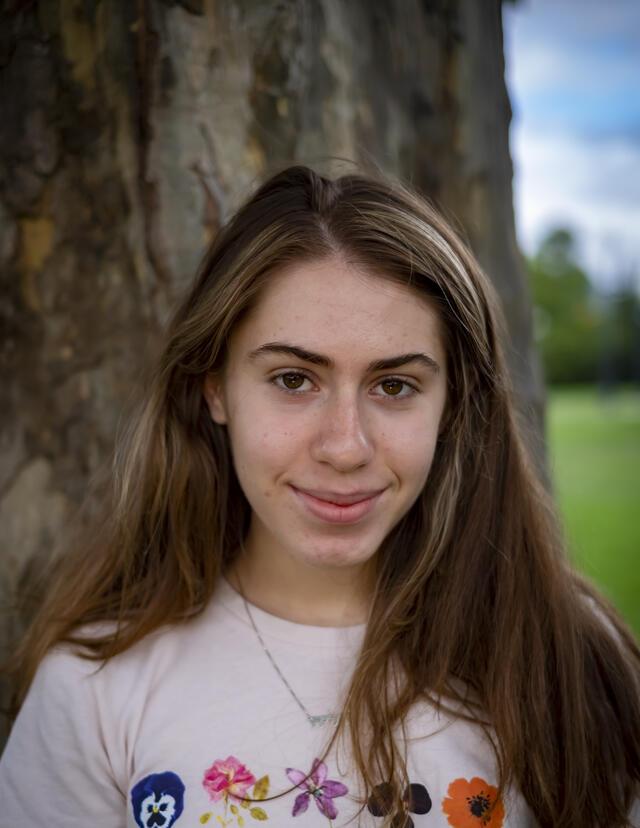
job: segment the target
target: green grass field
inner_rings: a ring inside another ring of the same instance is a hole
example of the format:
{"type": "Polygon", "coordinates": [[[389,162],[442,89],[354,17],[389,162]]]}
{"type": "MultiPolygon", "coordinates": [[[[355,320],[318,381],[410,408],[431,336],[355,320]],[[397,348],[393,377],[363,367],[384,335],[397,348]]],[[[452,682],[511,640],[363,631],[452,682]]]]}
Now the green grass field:
{"type": "Polygon", "coordinates": [[[594,389],[583,388],[569,389],[554,389],[549,394],[548,417],[548,435],[551,472],[573,559],[616,605],[640,638],[640,390],[623,390],[603,399],[594,389]]]}

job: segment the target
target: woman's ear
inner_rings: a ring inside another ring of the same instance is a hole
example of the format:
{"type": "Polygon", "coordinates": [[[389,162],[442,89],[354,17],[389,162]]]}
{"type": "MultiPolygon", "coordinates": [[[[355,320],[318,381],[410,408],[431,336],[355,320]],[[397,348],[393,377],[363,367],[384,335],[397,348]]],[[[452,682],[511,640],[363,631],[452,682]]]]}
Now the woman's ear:
{"type": "Polygon", "coordinates": [[[222,378],[211,373],[206,375],[203,386],[203,394],[212,419],[216,423],[222,425],[227,424],[227,413],[224,398],[222,378]]]}

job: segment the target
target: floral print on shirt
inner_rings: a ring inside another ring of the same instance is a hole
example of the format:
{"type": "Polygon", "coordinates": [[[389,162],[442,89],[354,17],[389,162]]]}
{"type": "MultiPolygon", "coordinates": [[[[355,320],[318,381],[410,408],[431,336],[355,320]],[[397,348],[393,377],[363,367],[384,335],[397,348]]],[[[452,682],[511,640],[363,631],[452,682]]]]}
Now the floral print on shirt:
{"type": "Polygon", "coordinates": [[[299,788],[304,792],[297,795],[293,806],[292,816],[297,816],[307,810],[310,798],[313,798],[319,811],[331,821],[337,817],[338,813],[334,798],[343,796],[348,793],[348,788],[342,783],[336,780],[327,779],[328,771],[326,764],[319,759],[315,759],[312,765],[311,772],[307,775],[301,771],[293,768],[286,768],[287,777],[299,788]]]}
{"type": "Polygon", "coordinates": [[[474,777],[470,780],[459,778],[450,783],[448,788],[447,795],[442,802],[442,809],[448,820],[449,824],[455,828],[502,828],[504,817],[504,806],[497,789],[479,777],[474,777]]]}
{"type": "MultiPolygon", "coordinates": [[[[258,802],[267,798],[269,790],[269,776],[264,774],[258,781],[250,769],[234,756],[229,756],[225,759],[216,759],[204,773],[202,784],[210,799],[217,807],[200,815],[200,823],[205,824],[214,819],[216,824],[222,827],[235,825],[241,828],[246,825],[249,817],[254,820],[265,821],[269,819],[267,811],[258,802]]],[[[329,772],[326,764],[319,759],[314,759],[310,772],[306,774],[295,768],[287,768],[285,772],[288,778],[302,792],[297,794],[292,809],[292,816],[296,817],[306,812],[310,801],[314,801],[321,814],[326,817],[331,827],[339,812],[334,799],[348,794],[348,788],[342,782],[328,778],[329,772]]]]}
{"type": "MultiPolygon", "coordinates": [[[[201,814],[199,821],[203,825],[210,822],[222,828],[243,828],[258,821],[269,821],[269,815],[263,806],[269,795],[270,779],[266,774],[259,778],[235,756],[231,755],[224,759],[216,759],[204,772],[202,786],[214,808],[201,814]]],[[[505,813],[504,805],[497,788],[478,776],[471,779],[457,778],[451,782],[442,801],[442,810],[451,828],[503,828],[505,813]]],[[[170,770],[145,776],[131,789],[130,798],[136,825],[140,828],[171,828],[184,811],[185,786],[179,776],[170,770]]],[[[295,797],[291,812],[293,818],[305,814],[312,800],[322,816],[326,817],[330,828],[338,815],[337,799],[348,794],[349,789],[342,781],[330,779],[327,764],[316,757],[307,774],[296,768],[285,768],[285,774],[300,792],[295,797]]],[[[415,824],[410,814],[421,815],[431,812],[432,802],[425,785],[410,782],[402,794],[403,812],[393,814],[392,828],[414,828],[415,824]]],[[[375,818],[390,815],[395,804],[391,785],[383,783],[375,786],[367,801],[367,809],[375,818]]]]}
{"type": "Polygon", "coordinates": [[[171,828],[181,815],[184,807],[184,798],[185,786],[178,775],[170,771],[160,773],[150,774],[139,781],[131,790],[130,796],[135,821],[139,828],[171,828]]]}
{"type": "MultiPolygon", "coordinates": [[[[414,828],[414,822],[409,813],[422,814],[428,813],[432,807],[432,803],[429,793],[424,785],[416,783],[411,783],[405,788],[402,797],[404,812],[394,814],[392,828],[414,828]]],[[[385,816],[392,813],[394,805],[393,787],[388,783],[381,783],[375,787],[367,802],[368,809],[375,817],[385,816]]]]}
{"type": "Polygon", "coordinates": [[[222,803],[223,814],[216,814],[211,810],[200,815],[200,823],[205,824],[214,816],[218,825],[223,827],[235,824],[240,828],[246,825],[247,817],[260,821],[268,820],[268,813],[254,801],[262,801],[267,797],[269,788],[269,777],[266,775],[257,780],[254,774],[234,756],[229,756],[225,759],[218,759],[205,771],[202,784],[212,803],[222,803]]]}

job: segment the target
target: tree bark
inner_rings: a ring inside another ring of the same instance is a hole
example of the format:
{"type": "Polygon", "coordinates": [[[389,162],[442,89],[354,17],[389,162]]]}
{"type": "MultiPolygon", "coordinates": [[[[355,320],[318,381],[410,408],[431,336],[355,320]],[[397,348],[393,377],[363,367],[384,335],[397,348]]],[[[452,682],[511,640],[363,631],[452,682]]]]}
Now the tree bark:
{"type": "Polygon", "coordinates": [[[268,171],[295,161],[337,170],[331,156],[377,166],[412,183],[437,202],[466,235],[501,296],[508,323],[510,365],[521,408],[540,436],[542,391],[531,341],[530,303],[515,238],[508,139],[510,109],[504,82],[500,2],[493,0],[395,0],[388,2],[312,0],[273,2],[194,0],[15,0],[6,4],[0,23],[0,229],[2,382],[0,389],[0,602],[5,609],[0,639],[6,651],[25,621],[13,608],[16,595],[49,554],[83,498],[87,484],[109,457],[118,423],[157,344],[167,313],[193,276],[200,257],[223,220],[268,171]]]}

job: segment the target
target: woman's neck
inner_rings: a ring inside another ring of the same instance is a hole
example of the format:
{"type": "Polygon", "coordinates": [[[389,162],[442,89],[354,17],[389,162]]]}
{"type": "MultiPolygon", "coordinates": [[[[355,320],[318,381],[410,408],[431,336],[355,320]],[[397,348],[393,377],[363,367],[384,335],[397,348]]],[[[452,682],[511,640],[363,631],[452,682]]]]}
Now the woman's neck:
{"type": "Polygon", "coordinates": [[[311,566],[292,558],[285,552],[252,545],[249,537],[244,547],[226,570],[225,575],[233,588],[244,596],[248,602],[273,615],[301,624],[332,627],[350,626],[367,622],[370,600],[369,578],[366,566],[350,567],[327,567],[311,566]]]}

